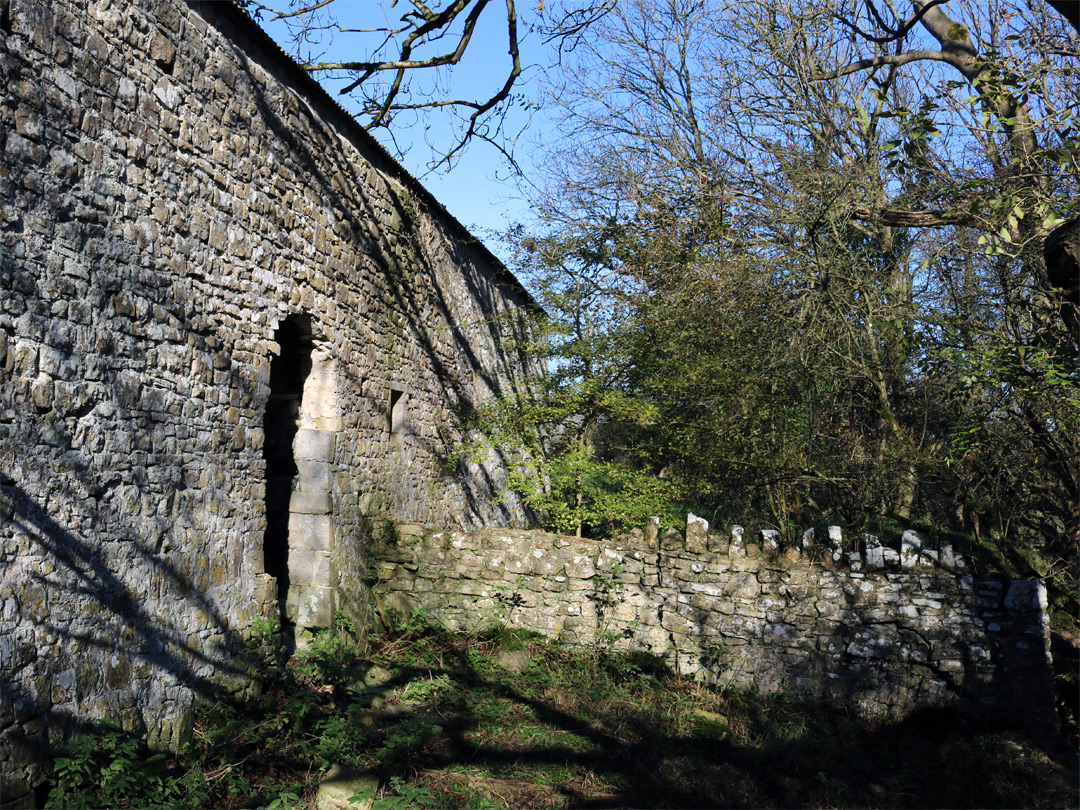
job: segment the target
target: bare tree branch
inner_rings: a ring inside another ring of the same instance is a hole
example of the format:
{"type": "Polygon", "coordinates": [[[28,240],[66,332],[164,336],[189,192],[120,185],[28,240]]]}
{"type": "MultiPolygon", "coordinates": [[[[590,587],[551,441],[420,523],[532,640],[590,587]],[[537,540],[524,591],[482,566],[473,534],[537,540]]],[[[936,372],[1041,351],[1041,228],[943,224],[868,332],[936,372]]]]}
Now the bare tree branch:
{"type": "Polygon", "coordinates": [[[940,51],[918,50],[900,54],[869,57],[839,68],[814,74],[809,77],[811,81],[818,81],[829,80],[856,73],[878,66],[900,66],[919,61],[935,61],[950,62],[948,55],[940,51]]]}
{"type": "Polygon", "coordinates": [[[950,209],[924,210],[900,210],[892,209],[876,211],[866,207],[858,207],[853,210],[853,217],[858,221],[893,227],[913,227],[917,228],[940,227],[975,224],[978,220],[969,213],[950,209]]]}
{"type": "Polygon", "coordinates": [[[453,134],[434,149],[431,166],[449,165],[473,139],[493,143],[501,137],[500,152],[511,156],[513,147],[509,128],[505,124],[514,88],[524,72],[519,41],[529,29],[538,32],[547,44],[558,43],[559,51],[573,49],[590,28],[615,8],[615,0],[577,0],[546,9],[542,0],[525,20],[514,0],[409,0],[409,7],[397,20],[383,19],[401,0],[371,0],[352,4],[330,0],[237,0],[259,18],[287,26],[293,39],[292,51],[302,68],[323,81],[338,82],[338,93],[352,98],[355,118],[368,130],[380,130],[397,148],[402,130],[426,110],[449,110],[453,134]],[[488,53],[499,48],[479,22],[493,16],[494,5],[506,8],[505,55],[501,74],[492,70],[491,86],[471,94],[454,91],[456,71],[482,51],[488,53]],[[409,123],[397,116],[406,113],[410,116],[409,123]]]}
{"type": "Polygon", "coordinates": [[[271,15],[270,22],[284,20],[303,16],[311,13],[328,5],[335,0],[316,0],[318,1],[297,8],[289,11],[278,10],[259,3],[254,6],[259,11],[268,11],[271,15]]]}
{"type": "Polygon", "coordinates": [[[879,26],[887,32],[884,36],[876,36],[872,33],[862,30],[856,23],[841,17],[838,22],[863,39],[878,44],[885,44],[903,39],[912,28],[921,20],[923,15],[931,8],[949,0],[932,0],[925,5],[905,21],[895,28],[888,25],[878,11],[873,0],[866,0],[867,7],[879,26]]]}

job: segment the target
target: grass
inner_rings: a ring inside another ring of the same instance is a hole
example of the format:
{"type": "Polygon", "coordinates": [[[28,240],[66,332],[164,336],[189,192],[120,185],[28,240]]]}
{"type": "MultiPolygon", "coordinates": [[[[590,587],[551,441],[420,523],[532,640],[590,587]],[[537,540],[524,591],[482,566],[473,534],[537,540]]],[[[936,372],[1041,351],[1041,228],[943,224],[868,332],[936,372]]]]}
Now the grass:
{"type": "Polygon", "coordinates": [[[1049,751],[1018,733],[978,727],[950,712],[926,712],[898,724],[870,723],[857,719],[842,706],[800,702],[789,697],[728,694],[671,675],[654,659],[567,648],[504,630],[480,636],[453,634],[416,624],[383,637],[363,656],[352,655],[328,636],[276,671],[261,702],[243,709],[217,704],[199,712],[193,743],[182,754],[156,758],[114,728],[75,741],[59,763],[50,801],[52,807],[312,807],[320,776],[333,762],[377,774],[381,785],[376,807],[501,808],[703,807],[1073,807],[1080,805],[1075,750],[1064,743],[1049,751]],[[514,673],[499,662],[514,662],[514,673]]]}

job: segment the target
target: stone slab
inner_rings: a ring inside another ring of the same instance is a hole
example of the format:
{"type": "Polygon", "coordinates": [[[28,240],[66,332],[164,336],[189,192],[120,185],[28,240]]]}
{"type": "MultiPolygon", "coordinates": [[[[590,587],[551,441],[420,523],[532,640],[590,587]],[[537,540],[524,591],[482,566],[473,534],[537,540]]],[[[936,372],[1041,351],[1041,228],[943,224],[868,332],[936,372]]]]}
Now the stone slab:
{"type": "Polygon", "coordinates": [[[300,429],[295,436],[293,446],[293,454],[296,459],[326,462],[333,462],[334,458],[335,443],[338,433],[334,431],[311,429],[300,429]]]}
{"type": "Polygon", "coordinates": [[[360,771],[336,763],[323,777],[320,782],[315,804],[317,810],[371,810],[378,793],[379,777],[369,772],[360,771]]]}
{"type": "Polygon", "coordinates": [[[290,513],[288,527],[289,547],[299,549],[330,550],[333,546],[333,524],[330,515],[290,513]]]}
{"type": "Polygon", "coordinates": [[[328,490],[318,491],[300,490],[290,492],[289,511],[293,513],[317,515],[330,514],[332,507],[332,501],[331,494],[328,490]]]}

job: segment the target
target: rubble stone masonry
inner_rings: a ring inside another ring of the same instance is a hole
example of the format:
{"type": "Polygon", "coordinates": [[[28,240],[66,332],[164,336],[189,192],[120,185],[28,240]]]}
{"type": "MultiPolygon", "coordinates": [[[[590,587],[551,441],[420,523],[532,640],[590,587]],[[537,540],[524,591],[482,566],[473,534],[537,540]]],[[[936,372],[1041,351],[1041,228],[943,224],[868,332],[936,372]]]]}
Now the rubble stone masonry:
{"type": "Polygon", "coordinates": [[[512,498],[493,498],[504,478],[498,462],[450,464],[449,452],[462,437],[461,416],[493,392],[520,379],[531,300],[513,277],[231,3],[175,0],[15,0],[0,3],[0,619],[0,797],[18,805],[46,770],[50,750],[78,724],[107,718],[163,747],[175,747],[187,733],[196,696],[216,691],[242,695],[253,686],[238,654],[257,619],[285,619],[301,627],[326,627],[339,609],[363,630],[372,616],[363,528],[374,514],[443,525],[518,524],[524,511],[512,498]]]}
{"type": "Polygon", "coordinates": [[[888,548],[870,535],[845,540],[838,527],[829,527],[829,538],[804,537],[785,547],[778,532],[766,530],[751,538],[737,525],[727,534],[710,533],[706,521],[690,515],[685,535],[672,529],[660,537],[655,519],[650,526],[607,543],[530,531],[489,528],[471,532],[430,530],[407,524],[375,546],[375,594],[385,621],[393,624],[420,610],[452,629],[478,631],[501,625],[531,630],[568,644],[650,653],[663,659],[673,671],[727,688],[790,693],[812,699],[834,700],[864,716],[900,719],[923,707],[957,706],[987,718],[1045,733],[1055,726],[1045,586],[1040,582],[975,577],[964,560],[947,546],[927,548],[913,531],[905,534],[898,548],[888,548]]]}

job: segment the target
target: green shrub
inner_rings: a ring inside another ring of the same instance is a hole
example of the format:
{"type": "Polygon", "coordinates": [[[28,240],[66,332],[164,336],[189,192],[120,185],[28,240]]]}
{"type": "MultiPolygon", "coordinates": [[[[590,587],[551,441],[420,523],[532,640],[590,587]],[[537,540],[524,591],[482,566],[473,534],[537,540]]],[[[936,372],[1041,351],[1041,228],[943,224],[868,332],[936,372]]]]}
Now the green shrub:
{"type": "Polygon", "coordinates": [[[106,723],[91,732],[76,736],[65,745],[54,763],[53,782],[47,801],[47,808],[92,808],[105,807],[124,808],[195,807],[203,804],[206,798],[204,781],[199,771],[174,773],[169,770],[169,755],[149,752],[138,738],[106,723]]]}

